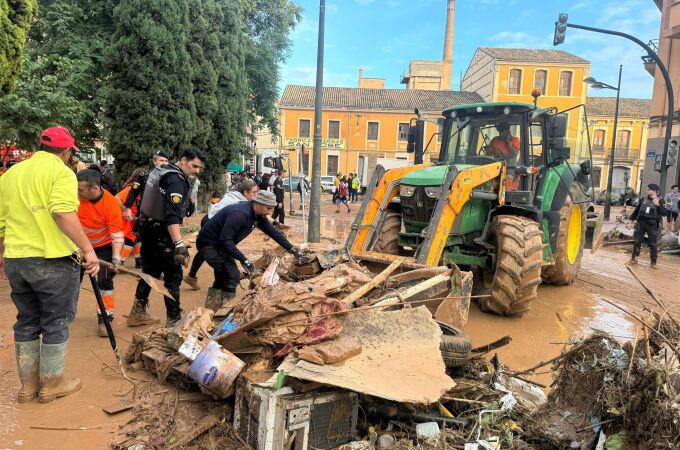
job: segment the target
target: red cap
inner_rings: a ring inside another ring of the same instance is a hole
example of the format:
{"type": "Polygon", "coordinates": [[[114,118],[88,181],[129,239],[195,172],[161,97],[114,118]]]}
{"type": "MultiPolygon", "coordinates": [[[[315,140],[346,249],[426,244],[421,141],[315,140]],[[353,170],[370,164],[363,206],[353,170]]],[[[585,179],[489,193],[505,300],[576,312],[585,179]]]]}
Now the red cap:
{"type": "Polygon", "coordinates": [[[76,152],[80,150],[75,145],[75,141],[68,130],[63,127],[51,127],[44,130],[40,137],[40,143],[51,146],[51,147],[67,149],[73,148],[76,152]]]}

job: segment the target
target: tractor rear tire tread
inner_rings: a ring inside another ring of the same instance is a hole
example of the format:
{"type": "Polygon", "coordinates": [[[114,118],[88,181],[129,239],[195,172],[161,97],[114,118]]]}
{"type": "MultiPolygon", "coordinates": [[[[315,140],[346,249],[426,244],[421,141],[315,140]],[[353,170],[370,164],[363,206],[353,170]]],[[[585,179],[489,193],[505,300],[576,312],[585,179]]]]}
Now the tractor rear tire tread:
{"type": "Polygon", "coordinates": [[[528,312],[537,296],[537,289],[541,281],[542,251],[542,234],[536,221],[520,216],[507,216],[501,215],[494,218],[494,233],[497,238],[498,252],[498,261],[494,278],[491,288],[490,297],[480,298],[479,303],[482,310],[502,315],[520,315],[528,312]]]}
{"type": "Polygon", "coordinates": [[[401,214],[398,212],[392,211],[388,211],[377,239],[372,251],[384,254],[394,255],[398,255],[399,253],[398,237],[402,227],[401,214]]]}

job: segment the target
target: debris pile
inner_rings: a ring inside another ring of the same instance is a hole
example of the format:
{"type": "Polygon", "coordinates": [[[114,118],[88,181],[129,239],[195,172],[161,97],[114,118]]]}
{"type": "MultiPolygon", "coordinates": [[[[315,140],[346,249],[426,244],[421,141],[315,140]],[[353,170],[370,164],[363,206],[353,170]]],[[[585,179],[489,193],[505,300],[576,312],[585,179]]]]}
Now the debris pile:
{"type": "Polygon", "coordinates": [[[652,337],[621,345],[609,335],[597,333],[573,345],[553,367],[556,372],[553,388],[548,397],[548,402],[535,413],[522,421],[528,441],[540,448],[570,449],[575,448],[595,448],[598,442],[606,443],[607,449],[650,448],[678,448],[680,444],[680,393],[678,381],[680,374],[677,346],[680,341],[680,328],[670,320],[657,320],[652,337]]]}
{"type": "MultiPolygon", "coordinates": [[[[338,251],[306,254],[296,261],[292,256],[268,251],[256,264],[261,273],[252,279],[244,297],[230,300],[217,311],[200,307],[194,308],[172,329],[154,328],[135,335],[124,359],[131,369],[142,369],[155,374],[159,381],[173,383],[185,390],[200,393],[214,403],[236,405],[233,420],[236,435],[253,448],[263,448],[262,431],[255,425],[270,420],[257,405],[277,405],[284,417],[294,410],[291,405],[310,401],[314,404],[327,402],[337,409],[340,401],[354,406],[344,408],[358,416],[358,401],[350,402],[344,391],[376,405],[379,411],[391,411],[401,402],[418,407],[405,416],[411,428],[422,422],[435,422],[438,430],[463,424],[458,420],[444,415],[436,405],[439,399],[456,385],[446,369],[465,365],[470,354],[470,341],[459,328],[467,319],[472,275],[443,267],[435,268],[402,267],[403,257],[392,261],[387,268],[375,273],[338,251]]],[[[267,442],[307,442],[317,448],[328,448],[327,434],[314,429],[314,422],[328,413],[312,407],[300,420],[299,429],[294,427],[268,435],[267,442]]],[[[141,430],[166,429],[141,418],[123,428],[116,447],[165,448],[187,440],[174,430],[166,431],[163,443],[147,438],[133,442],[141,430]]],[[[347,436],[339,445],[359,435],[372,424],[356,417],[352,423],[337,423],[337,435],[347,436]]],[[[206,429],[231,421],[230,413],[217,414],[204,412],[193,417],[206,429]]],[[[143,401],[135,410],[145,411],[143,401]]]]}
{"type": "Polygon", "coordinates": [[[509,336],[473,349],[463,330],[469,306],[472,275],[445,268],[401,267],[405,260],[399,258],[375,273],[340,253],[309,255],[301,262],[271,252],[259,264],[262,274],[252,281],[256,287],[216,311],[196,307],[173,330],[156,328],[135,336],[125,357],[129,366],[155,373],[161,381],[171,382],[190,392],[172,396],[149,391],[136,400],[134,419],[120,430],[114,448],[210,448],[383,450],[388,449],[574,449],[679,448],[680,442],[679,404],[680,374],[680,326],[666,315],[639,340],[624,345],[601,331],[568,345],[560,356],[518,373],[505,367],[493,351],[513,340],[509,336]],[[555,376],[551,389],[524,377],[550,364],[555,376]],[[200,397],[200,410],[185,411],[184,396],[200,397]]]}

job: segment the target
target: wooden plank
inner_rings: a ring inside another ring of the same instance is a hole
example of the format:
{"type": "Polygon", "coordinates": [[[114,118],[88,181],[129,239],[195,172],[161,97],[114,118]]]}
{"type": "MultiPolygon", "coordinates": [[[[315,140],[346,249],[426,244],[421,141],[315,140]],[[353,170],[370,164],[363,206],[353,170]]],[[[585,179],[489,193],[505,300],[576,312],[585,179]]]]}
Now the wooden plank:
{"type": "Polygon", "coordinates": [[[392,296],[381,299],[375,303],[375,306],[385,306],[385,307],[401,303],[435,287],[441,283],[445,283],[449,282],[450,278],[448,275],[440,274],[430,279],[426,280],[407,289],[398,296],[392,296]]]}
{"type": "Polygon", "coordinates": [[[132,402],[126,399],[124,400],[119,400],[102,407],[102,410],[111,415],[113,415],[133,408],[134,406],[132,402]]]}
{"type": "Polygon", "coordinates": [[[367,294],[369,292],[381,283],[385,281],[396,269],[404,263],[405,259],[403,256],[395,260],[385,269],[378,275],[369,282],[350,294],[342,300],[346,304],[350,305],[367,294]]]}
{"type": "Polygon", "coordinates": [[[388,282],[391,284],[398,285],[407,282],[425,278],[430,278],[442,274],[450,274],[450,269],[445,266],[441,266],[437,267],[430,267],[412,270],[389,277],[388,282]]]}
{"type": "MultiPolygon", "coordinates": [[[[363,261],[376,262],[376,263],[387,264],[403,257],[395,255],[384,254],[371,251],[362,251],[360,252],[353,252],[351,255],[352,258],[363,261]]],[[[413,269],[418,269],[426,267],[425,265],[416,263],[415,259],[411,257],[406,257],[402,267],[413,269]]]]}

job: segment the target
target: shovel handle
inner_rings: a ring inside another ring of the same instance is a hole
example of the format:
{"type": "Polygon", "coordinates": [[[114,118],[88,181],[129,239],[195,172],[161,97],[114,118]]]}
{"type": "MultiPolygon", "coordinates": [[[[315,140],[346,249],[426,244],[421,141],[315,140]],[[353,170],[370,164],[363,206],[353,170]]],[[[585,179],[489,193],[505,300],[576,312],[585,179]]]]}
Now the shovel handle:
{"type": "Polygon", "coordinates": [[[111,263],[110,262],[99,259],[99,264],[102,266],[120,273],[122,273],[134,276],[138,278],[142,278],[141,274],[133,270],[127,269],[123,267],[119,266],[115,266],[111,263]]]}

